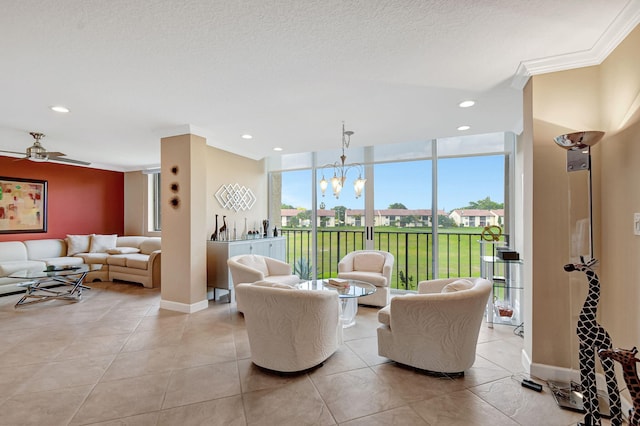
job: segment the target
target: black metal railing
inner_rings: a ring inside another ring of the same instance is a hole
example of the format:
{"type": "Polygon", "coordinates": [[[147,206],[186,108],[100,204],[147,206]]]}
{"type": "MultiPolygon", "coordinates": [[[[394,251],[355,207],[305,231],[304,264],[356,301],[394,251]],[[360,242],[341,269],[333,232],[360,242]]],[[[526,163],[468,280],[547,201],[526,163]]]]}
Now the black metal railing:
{"type": "MultiPolygon", "coordinates": [[[[415,290],[420,281],[434,278],[433,245],[433,235],[429,230],[375,231],[374,248],[392,253],[395,258],[391,288],[407,290],[415,290]]],[[[438,232],[438,254],[437,277],[442,278],[457,277],[480,276],[480,233],[447,232],[438,232]]],[[[316,278],[326,278],[337,275],[339,260],[350,251],[363,249],[365,245],[364,229],[326,229],[318,229],[317,274],[316,278]]],[[[282,235],[287,237],[287,250],[286,261],[291,264],[299,275],[309,278],[312,253],[312,230],[304,228],[282,228],[282,235]]]]}

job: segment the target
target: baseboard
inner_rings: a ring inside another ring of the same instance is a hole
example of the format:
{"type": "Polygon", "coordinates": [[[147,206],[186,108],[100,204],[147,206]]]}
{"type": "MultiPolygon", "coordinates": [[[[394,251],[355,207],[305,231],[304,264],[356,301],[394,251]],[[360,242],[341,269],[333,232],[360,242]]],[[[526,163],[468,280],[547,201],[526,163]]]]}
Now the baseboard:
{"type": "Polygon", "coordinates": [[[163,309],[185,313],[194,313],[208,308],[208,300],[204,300],[193,304],[186,304],[178,302],[164,300],[160,300],[160,308],[163,309]]]}
{"type": "MultiPolygon", "coordinates": [[[[564,382],[567,383],[572,382],[580,383],[580,374],[578,370],[571,369],[547,365],[543,364],[531,363],[528,354],[523,349],[522,354],[522,362],[525,367],[525,371],[529,371],[531,378],[546,381],[564,382]]],[[[633,407],[633,403],[626,398],[622,393],[626,388],[626,383],[618,381],[618,386],[620,393],[622,413],[624,418],[627,418],[627,414],[633,407]]],[[[596,384],[598,389],[606,391],[606,381],[603,373],[596,373],[596,384]]]]}

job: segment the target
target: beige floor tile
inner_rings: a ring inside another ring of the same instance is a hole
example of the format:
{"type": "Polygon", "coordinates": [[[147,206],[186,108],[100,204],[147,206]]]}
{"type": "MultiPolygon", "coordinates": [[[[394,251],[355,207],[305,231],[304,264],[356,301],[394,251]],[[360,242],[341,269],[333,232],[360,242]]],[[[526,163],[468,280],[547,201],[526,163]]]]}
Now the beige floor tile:
{"type": "Polygon", "coordinates": [[[423,419],[409,406],[401,407],[378,413],[343,423],[341,423],[341,426],[429,426],[429,424],[423,419]]]}
{"type": "Polygon", "coordinates": [[[248,425],[263,425],[268,426],[275,425],[284,426],[289,425],[293,426],[306,425],[331,425],[335,424],[334,418],[309,379],[305,376],[305,379],[286,384],[282,386],[265,390],[243,393],[243,401],[248,425]]]}
{"type": "Polygon", "coordinates": [[[79,337],[63,351],[56,356],[56,360],[91,357],[112,354],[117,354],[123,347],[130,334],[118,334],[116,335],[92,336],[87,336],[79,337]]]}
{"type": "Polygon", "coordinates": [[[236,362],[236,346],[231,335],[227,335],[216,339],[204,339],[199,340],[189,339],[186,343],[184,337],[176,350],[175,368],[185,368],[219,363],[236,362]]]}
{"type": "Polygon", "coordinates": [[[338,423],[405,405],[406,401],[386,382],[379,377],[369,368],[367,368],[326,376],[315,376],[311,378],[338,423]]]}
{"type": "Polygon", "coordinates": [[[510,336],[497,342],[490,343],[481,343],[477,345],[477,354],[490,361],[512,372],[524,372],[524,367],[522,364],[522,339],[516,336],[510,336]]]}
{"type": "Polygon", "coordinates": [[[230,397],[213,400],[174,408],[161,411],[157,423],[158,426],[199,426],[203,425],[212,426],[242,426],[246,425],[242,397],[238,395],[230,397]]]}
{"type": "Polygon", "coordinates": [[[418,372],[408,367],[398,365],[395,363],[388,363],[372,367],[373,371],[386,383],[393,387],[395,393],[407,401],[417,401],[432,398],[447,393],[451,393],[464,389],[469,386],[464,377],[458,377],[454,378],[430,376],[422,372],[418,372]]]}
{"type": "Polygon", "coordinates": [[[235,361],[185,369],[179,369],[172,372],[162,408],[165,409],[225,397],[236,395],[240,395],[241,391],[240,382],[236,362],[235,361]]]}
{"type": "Polygon", "coordinates": [[[265,372],[253,364],[249,359],[237,361],[242,391],[244,393],[279,387],[299,381],[305,380],[306,375],[280,375],[273,373],[265,372]]]}
{"type": "Polygon", "coordinates": [[[104,374],[102,381],[106,381],[117,380],[125,378],[172,371],[174,367],[177,348],[172,346],[133,352],[123,352],[118,354],[113,361],[104,374]]]}
{"type": "Polygon", "coordinates": [[[351,348],[345,344],[342,344],[332,356],[324,362],[323,366],[312,371],[309,375],[327,375],[357,369],[363,368],[367,366],[365,362],[351,350],[351,348]]]}
{"type": "Polygon", "coordinates": [[[93,386],[81,386],[41,392],[37,392],[12,396],[0,405],[0,424],[9,426],[22,425],[40,426],[45,425],[67,425],[91,390],[93,386]]]}
{"type": "Polygon", "coordinates": [[[389,362],[390,360],[384,357],[378,356],[378,350],[377,337],[368,337],[368,338],[346,341],[345,344],[368,365],[371,366],[389,362]]]}
{"type": "Polygon", "coordinates": [[[166,372],[157,374],[98,383],[93,389],[74,417],[71,424],[78,425],[116,419],[160,410],[169,379],[170,373],[166,372]]]}
{"type": "Polygon", "coordinates": [[[142,414],[119,419],[96,423],[92,423],[92,426],[156,426],[161,412],[155,412],[142,414]]]}
{"type": "MultiPolygon", "coordinates": [[[[517,423],[492,406],[486,403],[476,395],[466,390],[462,390],[457,392],[445,394],[437,397],[422,401],[412,403],[411,407],[423,418],[431,425],[466,426],[500,426],[517,425],[517,423]]],[[[546,423],[538,423],[538,425],[542,425],[546,423]]]]}
{"type": "Polygon", "coordinates": [[[18,393],[30,393],[86,385],[94,385],[102,378],[105,372],[114,359],[115,355],[110,353],[110,355],[96,356],[88,358],[81,358],[49,362],[40,366],[32,377],[24,383],[18,393]]]}
{"type": "Polygon", "coordinates": [[[158,328],[150,330],[136,330],[130,335],[126,343],[122,349],[123,352],[128,352],[153,349],[165,346],[177,346],[181,341],[183,330],[182,326],[167,328],[158,328]]]}

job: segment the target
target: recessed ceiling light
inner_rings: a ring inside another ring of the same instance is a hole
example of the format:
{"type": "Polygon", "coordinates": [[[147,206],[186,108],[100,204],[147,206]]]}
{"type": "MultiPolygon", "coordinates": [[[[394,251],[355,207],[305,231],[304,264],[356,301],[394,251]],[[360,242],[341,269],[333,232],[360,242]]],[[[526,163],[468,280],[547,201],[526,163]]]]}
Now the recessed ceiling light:
{"type": "Polygon", "coordinates": [[[283,151],[283,148],[279,147],[274,147],[273,150],[278,152],[283,151]]]}
{"type": "Polygon", "coordinates": [[[58,105],[56,106],[51,106],[50,109],[56,112],[65,113],[67,113],[71,111],[67,108],[63,106],[58,105]]]}
{"type": "Polygon", "coordinates": [[[457,128],[457,130],[461,131],[465,131],[470,129],[470,126],[466,125],[462,125],[457,128]]]}
{"type": "Polygon", "coordinates": [[[247,139],[248,140],[253,138],[253,136],[249,134],[244,134],[241,136],[243,139],[247,139]]]}
{"type": "Polygon", "coordinates": [[[471,100],[466,100],[459,103],[459,107],[463,108],[467,108],[475,105],[475,101],[471,100]]]}

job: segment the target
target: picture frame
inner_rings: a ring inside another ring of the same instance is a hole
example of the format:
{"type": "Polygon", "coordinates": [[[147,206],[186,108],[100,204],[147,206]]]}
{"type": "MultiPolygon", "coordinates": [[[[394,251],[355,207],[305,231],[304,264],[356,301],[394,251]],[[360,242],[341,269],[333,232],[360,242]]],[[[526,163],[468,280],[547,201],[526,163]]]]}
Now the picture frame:
{"type": "Polygon", "coordinates": [[[0,234],[25,233],[42,233],[47,232],[47,180],[26,179],[0,176],[0,234]]]}

